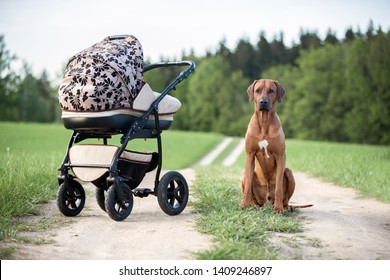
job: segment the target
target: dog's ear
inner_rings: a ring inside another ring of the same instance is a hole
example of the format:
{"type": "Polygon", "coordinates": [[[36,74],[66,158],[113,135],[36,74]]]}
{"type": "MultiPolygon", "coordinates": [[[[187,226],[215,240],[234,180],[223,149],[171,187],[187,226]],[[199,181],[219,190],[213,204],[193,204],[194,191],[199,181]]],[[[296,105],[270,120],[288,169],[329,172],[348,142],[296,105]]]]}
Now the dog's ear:
{"type": "Polygon", "coordinates": [[[277,99],[278,103],[280,103],[282,98],[283,98],[285,94],[285,90],[281,84],[277,81],[275,81],[275,84],[277,88],[277,99]]]}
{"type": "Polygon", "coordinates": [[[247,92],[249,97],[249,101],[252,102],[254,98],[254,87],[256,83],[259,80],[254,80],[252,84],[248,87],[247,92]]]}

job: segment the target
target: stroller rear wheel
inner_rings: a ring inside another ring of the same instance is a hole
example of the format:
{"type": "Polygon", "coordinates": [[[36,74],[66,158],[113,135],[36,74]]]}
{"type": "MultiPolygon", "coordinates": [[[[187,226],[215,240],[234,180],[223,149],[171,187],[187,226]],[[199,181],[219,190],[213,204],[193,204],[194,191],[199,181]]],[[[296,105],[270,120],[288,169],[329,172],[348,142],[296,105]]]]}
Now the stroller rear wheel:
{"type": "Polygon", "coordinates": [[[96,188],[95,192],[95,196],[98,206],[104,211],[106,211],[105,204],[105,190],[100,188],[96,188]]]}
{"type": "Polygon", "coordinates": [[[86,197],[85,192],[82,186],[79,182],[73,180],[69,180],[69,185],[64,182],[59,186],[57,197],[57,205],[60,211],[66,216],[75,216],[79,214],[82,210],[84,206],[86,197]]]}
{"type": "Polygon", "coordinates": [[[160,181],[158,185],[157,196],[159,205],[163,211],[167,214],[172,216],[180,214],[183,211],[187,204],[189,195],[188,185],[184,177],[178,172],[174,171],[170,171],[163,176],[160,181]]]}
{"type": "Polygon", "coordinates": [[[106,211],[111,218],[116,221],[121,221],[127,218],[130,214],[132,210],[133,206],[133,196],[131,188],[125,183],[120,183],[119,187],[120,187],[124,201],[120,201],[119,195],[118,195],[116,190],[115,185],[111,185],[108,190],[106,194],[105,203],[105,207],[106,211]]]}

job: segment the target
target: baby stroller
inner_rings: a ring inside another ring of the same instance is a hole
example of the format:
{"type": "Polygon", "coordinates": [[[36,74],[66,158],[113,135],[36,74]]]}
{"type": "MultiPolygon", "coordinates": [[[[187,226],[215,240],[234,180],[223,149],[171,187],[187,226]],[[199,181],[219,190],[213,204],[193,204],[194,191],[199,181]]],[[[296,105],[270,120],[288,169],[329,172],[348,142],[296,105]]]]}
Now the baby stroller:
{"type": "Polygon", "coordinates": [[[62,118],[65,128],[73,130],[64,159],[60,167],[59,184],[57,203],[59,210],[66,216],[77,216],[82,210],[85,203],[85,191],[80,181],[93,183],[96,187],[96,199],[100,208],[108,213],[109,217],[117,221],[122,221],[130,215],[133,205],[133,196],[144,197],[151,195],[157,196],[160,207],[168,215],[179,215],[186,206],[189,194],[187,182],[179,172],[174,171],[166,172],[160,180],[162,165],[162,149],[161,132],[170,128],[174,115],[181,105],[180,101],[167,94],[194,71],[196,65],[191,61],[170,62],[151,64],[143,68],[143,56],[141,44],[134,36],[128,35],[120,36],[110,36],[75,55],[68,62],[63,79],[59,88],[59,101],[62,112],[62,118]],[[175,80],[170,83],[161,94],[153,92],[148,84],[143,81],[143,73],[161,67],[187,67],[175,80]],[[126,150],[129,140],[156,138],[158,152],[149,153],[126,150]],[[138,188],[146,173],[157,169],[153,188],[138,188]],[[119,145],[108,145],[108,139],[117,134],[122,134],[119,145]],[[99,143],[87,143],[92,139],[99,143]]]}

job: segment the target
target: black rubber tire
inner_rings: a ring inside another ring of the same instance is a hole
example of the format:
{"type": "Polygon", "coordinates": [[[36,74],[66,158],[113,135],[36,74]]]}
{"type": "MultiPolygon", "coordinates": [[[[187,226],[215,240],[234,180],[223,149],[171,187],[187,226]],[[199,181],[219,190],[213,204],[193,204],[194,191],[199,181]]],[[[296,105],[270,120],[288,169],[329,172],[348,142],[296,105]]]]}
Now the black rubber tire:
{"type": "Polygon", "coordinates": [[[105,202],[105,207],[107,214],[108,212],[109,217],[116,221],[121,221],[127,218],[130,214],[132,210],[133,206],[133,196],[131,188],[125,183],[120,183],[120,187],[123,193],[126,207],[121,206],[116,190],[114,185],[110,186],[106,193],[105,202]]]}
{"type": "Polygon", "coordinates": [[[69,182],[72,186],[68,186],[65,182],[60,185],[57,195],[57,205],[62,214],[66,216],[75,216],[79,214],[82,210],[85,204],[85,200],[86,198],[84,189],[80,183],[71,179],[69,182]]]}
{"type": "Polygon", "coordinates": [[[104,211],[106,211],[105,204],[105,190],[100,188],[96,188],[95,192],[95,196],[98,206],[104,211]]]}
{"type": "Polygon", "coordinates": [[[180,214],[185,208],[187,204],[189,196],[189,192],[188,185],[184,177],[178,172],[174,171],[170,171],[165,174],[161,179],[158,185],[157,194],[158,202],[162,211],[171,216],[180,214]]]}

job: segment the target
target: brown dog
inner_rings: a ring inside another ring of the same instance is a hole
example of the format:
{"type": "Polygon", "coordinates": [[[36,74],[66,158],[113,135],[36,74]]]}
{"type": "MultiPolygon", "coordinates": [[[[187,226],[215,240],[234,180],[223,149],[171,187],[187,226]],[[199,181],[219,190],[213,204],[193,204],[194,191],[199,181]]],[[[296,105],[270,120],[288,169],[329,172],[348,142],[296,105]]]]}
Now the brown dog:
{"type": "Polygon", "coordinates": [[[261,206],[268,201],[273,203],[275,212],[281,213],[289,209],[289,201],[294,192],[295,186],[295,182],[292,171],[285,167],[286,156],[285,153],[285,138],[279,118],[276,112],[277,103],[280,103],[285,93],[284,88],[276,81],[265,79],[254,81],[247,90],[250,101],[254,101],[254,113],[249,123],[245,138],[245,146],[246,154],[245,169],[242,184],[243,197],[241,205],[241,209],[250,207],[252,201],[253,205],[261,206]]]}

